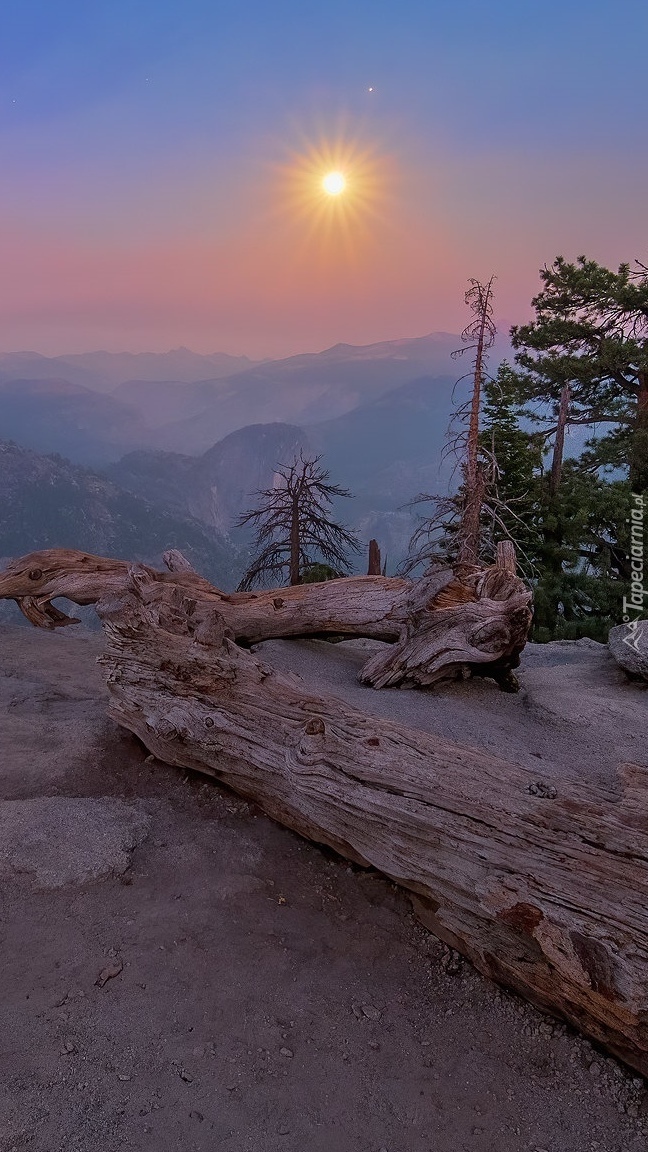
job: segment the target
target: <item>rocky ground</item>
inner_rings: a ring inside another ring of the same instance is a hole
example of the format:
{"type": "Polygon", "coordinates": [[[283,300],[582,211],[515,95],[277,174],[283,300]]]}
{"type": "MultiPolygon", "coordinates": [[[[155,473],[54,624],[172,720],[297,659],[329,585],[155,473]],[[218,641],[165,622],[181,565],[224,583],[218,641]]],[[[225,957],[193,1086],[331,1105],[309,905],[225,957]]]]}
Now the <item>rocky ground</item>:
{"type": "MultiPolygon", "coordinates": [[[[150,1152],[510,1152],[644,1152],[648,1145],[648,1094],[643,1082],[565,1027],[487,982],[416,924],[407,899],[394,885],[298,838],[222,788],[152,761],[140,743],[105,719],[105,691],[96,662],[102,636],[75,629],[52,635],[0,624],[0,955],[2,978],[0,1049],[0,1149],[4,1152],[116,1152],[125,1147],[150,1152]]],[[[529,647],[524,657],[519,696],[502,695],[489,680],[450,685],[435,693],[371,692],[353,682],[363,646],[276,642],[263,646],[266,656],[362,706],[503,754],[551,778],[572,773],[614,787],[616,765],[624,758],[644,763],[648,691],[624,678],[603,647],[590,643],[529,647]]]]}

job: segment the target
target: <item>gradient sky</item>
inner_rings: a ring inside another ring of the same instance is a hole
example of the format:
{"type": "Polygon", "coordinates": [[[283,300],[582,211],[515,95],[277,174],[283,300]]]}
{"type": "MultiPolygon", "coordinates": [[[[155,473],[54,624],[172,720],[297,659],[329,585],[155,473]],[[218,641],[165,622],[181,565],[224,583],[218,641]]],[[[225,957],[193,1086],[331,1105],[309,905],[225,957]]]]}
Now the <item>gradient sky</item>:
{"type": "Polygon", "coordinates": [[[30,349],[50,354],[96,349],[161,351],[179,345],[260,357],[316,350],[340,341],[360,343],[462,328],[467,319],[463,298],[467,278],[496,276],[496,310],[501,328],[527,316],[541,266],[560,253],[571,259],[582,253],[611,265],[648,255],[648,88],[645,77],[648,7],[645,0],[328,0],[3,0],[0,21],[0,350],[30,349]],[[318,182],[332,162],[349,173],[349,194],[324,204],[318,182]]]}

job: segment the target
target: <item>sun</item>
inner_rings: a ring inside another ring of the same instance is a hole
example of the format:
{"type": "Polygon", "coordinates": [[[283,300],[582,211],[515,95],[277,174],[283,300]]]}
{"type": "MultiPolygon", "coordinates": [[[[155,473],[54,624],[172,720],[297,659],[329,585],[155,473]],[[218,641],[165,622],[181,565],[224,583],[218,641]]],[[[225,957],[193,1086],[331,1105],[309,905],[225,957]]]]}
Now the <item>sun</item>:
{"type": "Polygon", "coordinates": [[[338,196],[345,190],[347,181],[343,173],[339,171],[331,171],[322,179],[322,185],[326,193],[331,196],[338,196]]]}
{"type": "Polygon", "coordinates": [[[275,164],[276,177],[272,211],[282,228],[294,229],[295,239],[299,234],[299,245],[294,250],[300,259],[319,260],[319,267],[326,267],[342,260],[358,266],[374,241],[378,228],[383,226],[392,196],[393,160],[374,142],[349,133],[341,124],[314,137],[297,130],[295,144],[283,144],[284,159],[275,164]]]}

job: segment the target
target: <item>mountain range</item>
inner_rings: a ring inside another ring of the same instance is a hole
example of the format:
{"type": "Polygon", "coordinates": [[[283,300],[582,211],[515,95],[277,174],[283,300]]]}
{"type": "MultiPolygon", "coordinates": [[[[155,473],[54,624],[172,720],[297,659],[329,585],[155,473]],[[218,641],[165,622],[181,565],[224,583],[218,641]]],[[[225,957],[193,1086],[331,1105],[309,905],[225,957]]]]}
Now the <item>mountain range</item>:
{"type": "MultiPolygon", "coordinates": [[[[94,550],[102,547],[125,555],[158,554],[182,533],[215,570],[215,552],[229,538],[234,554],[246,543],[245,534],[233,530],[240,513],[254,504],[256,491],[272,485],[277,464],[289,462],[298,450],[321,455],[333,481],[352,490],[354,501],[340,501],[334,512],[366,540],[376,537],[394,565],[404,556],[414,523],[406,504],[422,491],[447,491],[452,466],[440,460],[453,404],[467,393],[450,355],[460,344],[459,337],[442,332],[419,338],[384,342],[361,347],[341,344],[322,352],[260,363],[218,355],[204,357],[182,349],[165,354],[91,354],[50,358],[24,353],[0,356],[0,436],[32,451],[18,470],[26,481],[30,466],[38,482],[31,486],[25,533],[0,518],[0,554],[10,554],[55,541],[94,550]],[[55,452],[72,463],[40,464],[37,459],[55,452]],[[50,519],[37,513],[39,484],[50,519]],[[65,508],[74,508],[80,531],[71,534],[72,514],[65,508]],[[99,512],[97,470],[104,473],[99,512]],[[126,528],[126,520],[144,531],[141,537],[126,528]],[[94,492],[96,498],[90,513],[83,502],[94,492]]],[[[240,554],[222,584],[230,588],[240,573],[240,554]]]]}
{"type": "Polygon", "coordinates": [[[341,344],[321,352],[261,363],[224,356],[201,356],[182,349],[164,354],[128,354],[90,353],[78,356],[48,358],[30,353],[0,355],[0,434],[41,452],[61,452],[75,462],[94,467],[115,460],[135,447],[200,455],[233,431],[250,424],[280,421],[302,426],[332,420],[374,400],[417,378],[455,374],[450,356],[460,343],[459,337],[441,332],[419,338],[385,342],[359,347],[341,344]]]}
{"type": "Polygon", "coordinates": [[[197,354],[186,348],[182,347],[165,353],[125,353],[95,352],[49,357],[34,352],[0,353],[0,379],[30,378],[35,379],[62,378],[95,390],[109,392],[125,380],[134,379],[161,381],[172,379],[177,381],[192,382],[202,379],[229,376],[254,366],[255,362],[244,356],[236,357],[221,353],[206,355],[197,354]]]}
{"type": "Polygon", "coordinates": [[[184,552],[196,568],[221,587],[234,588],[239,578],[242,561],[231,543],[198,521],[166,509],[120,488],[112,480],[72,464],[61,457],[40,455],[10,442],[0,440],[0,556],[6,558],[49,547],[70,547],[93,553],[142,561],[161,567],[161,554],[169,546],[184,552]]]}

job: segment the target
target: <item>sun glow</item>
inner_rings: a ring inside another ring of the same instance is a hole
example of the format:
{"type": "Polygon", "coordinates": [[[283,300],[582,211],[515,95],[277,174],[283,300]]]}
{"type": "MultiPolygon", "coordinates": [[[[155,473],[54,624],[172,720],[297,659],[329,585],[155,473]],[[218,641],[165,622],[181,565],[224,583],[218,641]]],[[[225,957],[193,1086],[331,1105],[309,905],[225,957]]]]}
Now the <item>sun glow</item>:
{"type": "Polygon", "coordinates": [[[389,160],[368,144],[352,138],[341,128],[336,135],[321,138],[316,142],[303,137],[300,149],[291,151],[279,171],[276,207],[283,220],[301,234],[300,250],[305,258],[318,252],[318,263],[323,267],[344,258],[355,264],[360,262],[375,237],[375,224],[384,216],[392,175],[389,160]]]}
{"type": "Polygon", "coordinates": [[[332,171],[325,176],[322,182],[324,190],[331,196],[337,196],[345,190],[346,186],[346,180],[343,173],[338,171],[332,171]]]}

